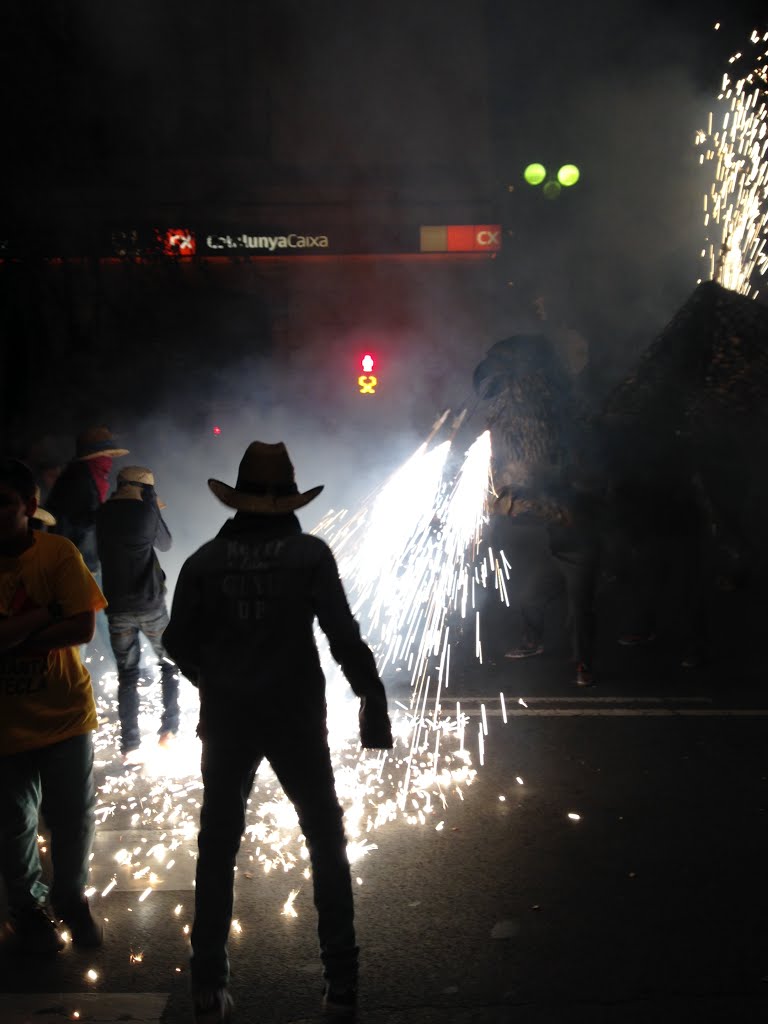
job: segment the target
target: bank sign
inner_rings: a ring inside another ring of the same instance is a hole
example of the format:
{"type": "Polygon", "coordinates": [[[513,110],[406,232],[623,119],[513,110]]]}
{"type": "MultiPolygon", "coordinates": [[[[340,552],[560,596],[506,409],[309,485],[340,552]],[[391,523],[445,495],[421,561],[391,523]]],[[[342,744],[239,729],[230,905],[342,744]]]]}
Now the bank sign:
{"type": "Polygon", "coordinates": [[[404,229],[378,228],[365,230],[336,228],[331,231],[254,230],[250,231],[197,230],[189,228],[170,228],[156,230],[156,238],[165,255],[178,257],[213,256],[291,257],[295,256],[388,254],[495,253],[501,249],[501,226],[481,224],[477,225],[424,225],[404,229]]]}
{"type": "Polygon", "coordinates": [[[208,234],[204,240],[203,251],[214,253],[225,253],[232,250],[242,252],[252,252],[256,254],[288,254],[288,251],[297,252],[321,252],[330,250],[330,243],[328,234],[302,234],[291,232],[276,234],[208,234]]]}

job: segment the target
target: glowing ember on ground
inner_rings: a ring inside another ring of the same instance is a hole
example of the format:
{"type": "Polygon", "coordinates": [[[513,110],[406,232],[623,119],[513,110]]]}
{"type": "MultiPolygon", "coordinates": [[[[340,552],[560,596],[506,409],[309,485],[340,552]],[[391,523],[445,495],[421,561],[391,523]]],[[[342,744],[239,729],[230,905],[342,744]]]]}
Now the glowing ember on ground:
{"type": "Polygon", "coordinates": [[[294,901],[300,890],[296,889],[291,891],[283,906],[282,911],[283,916],[296,918],[298,915],[294,907],[294,901]]]}

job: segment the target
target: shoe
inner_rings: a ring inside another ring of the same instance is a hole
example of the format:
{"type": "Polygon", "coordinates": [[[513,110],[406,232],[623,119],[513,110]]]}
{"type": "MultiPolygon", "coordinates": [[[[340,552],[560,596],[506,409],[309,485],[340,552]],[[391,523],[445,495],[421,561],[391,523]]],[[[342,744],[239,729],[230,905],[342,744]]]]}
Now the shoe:
{"type": "Polygon", "coordinates": [[[158,740],[158,746],[164,749],[168,749],[173,746],[177,735],[171,731],[166,731],[161,733],[160,734],[158,740]]]}
{"type": "Polygon", "coordinates": [[[194,1018],[195,1024],[223,1024],[231,1020],[234,1005],[233,1000],[226,986],[216,988],[202,988],[195,991],[193,995],[194,1007],[194,1018]]]}
{"type": "Polygon", "coordinates": [[[104,937],[104,926],[94,918],[88,901],[85,897],[80,901],[64,908],[58,916],[70,931],[73,945],[82,948],[96,948],[103,945],[104,937]]]}
{"type": "Polygon", "coordinates": [[[343,1017],[348,1020],[355,1016],[357,1008],[357,988],[353,985],[339,986],[327,983],[323,993],[323,1009],[326,1017],[343,1017]]]}
{"type": "Polygon", "coordinates": [[[591,670],[588,665],[582,663],[577,666],[576,677],[576,686],[586,687],[594,685],[594,678],[591,670]]]}
{"type": "Polygon", "coordinates": [[[619,636],[618,643],[623,646],[641,646],[649,643],[655,640],[655,633],[650,632],[648,633],[626,634],[619,636]]]}
{"type": "Polygon", "coordinates": [[[521,659],[538,656],[543,653],[544,649],[543,645],[539,644],[524,644],[517,648],[514,648],[505,653],[504,657],[510,659],[521,659]]]}
{"type": "Polygon", "coordinates": [[[123,752],[121,756],[123,765],[127,767],[141,767],[144,763],[144,757],[139,748],[135,748],[135,749],[123,752]]]}
{"type": "Polygon", "coordinates": [[[43,906],[38,906],[18,911],[12,911],[8,929],[14,940],[13,948],[16,952],[33,955],[52,955],[63,949],[65,944],[56,924],[43,906]]]}

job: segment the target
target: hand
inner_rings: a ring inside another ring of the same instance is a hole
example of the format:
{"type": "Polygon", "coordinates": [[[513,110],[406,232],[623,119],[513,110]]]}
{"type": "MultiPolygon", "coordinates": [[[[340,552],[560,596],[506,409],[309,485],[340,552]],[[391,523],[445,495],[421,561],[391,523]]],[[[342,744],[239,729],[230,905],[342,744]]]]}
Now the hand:
{"type": "Polygon", "coordinates": [[[514,504],[514,497],[509,487],[505,486],[496,494],[491,504],[490,511],[492,515],[506,516],[511,515],[514,504]]]}
{"type": "Polygon", "coordinates": [[[385,700],[362,697],[359,715],[360,736],[362,748],[371,749],[391,749],[394,744],[389,717],[385,700]]]}

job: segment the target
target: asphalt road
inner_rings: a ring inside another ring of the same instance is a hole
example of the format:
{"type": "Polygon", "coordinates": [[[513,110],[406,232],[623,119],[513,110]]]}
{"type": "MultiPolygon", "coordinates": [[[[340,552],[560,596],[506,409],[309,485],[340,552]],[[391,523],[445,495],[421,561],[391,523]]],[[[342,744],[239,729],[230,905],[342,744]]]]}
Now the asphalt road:
{"type": "MultiPolygon", "coordinates": [[[[353,872],[362,960],[360,1020],[372,1024],[544,1024],[706,1021],[758,1023],[768,1019],[766,844],[768,699],[758,659],[746,659],[737,668],[722,660],[707,671],[689,674],[678,669],[673,642],[630,652],[605,642],[596,687],[577,691],[569,665],[557,650],[525,664],[503,659],[505,631],[496,626],[484,649],[484,663],[457,655],[442,706],[448,718],[459,701],[471,768],[452,754],[453,779],[422,777],[412,801],[373,831],[365,831],[370,808],[348,816],[362,833],[354,838],[353,872]]],[[[59,1024],[62,1020],[178,1023],[191,1020],[185,927],[191,923],[196,813],[200,792],[191,749],[191,767],[157,764],[139,773],[126,773],[114,762],[114,723],[106,710],[98,768],[102,811],[92,869],[94,908],[108,922],[105,948],[86,954],[68,947],[52,960],[25,960],[0,950],[0,1023],[59,1024]]],[[[301,1022],[320,1019],[320,980],[311,897],[295,829],[273,797],[269,773],[256,780],[254,829],[244,842],[236,884],[236,917],[242,930],[231,935],[232,987],[239,1022],[301,1022]]],[[[394,761],[372,764],[386,795],[404,771],[402,749],[394,761]]],[[[394,678],[388,682],[393,706],[407,701],[407,687],[394,678]]],[[[350,775],[342,784],[347,807],[359,781],[350,775]]],[[[442,736],[442,753],[459,748],[456,733],[442,736]]]]}

